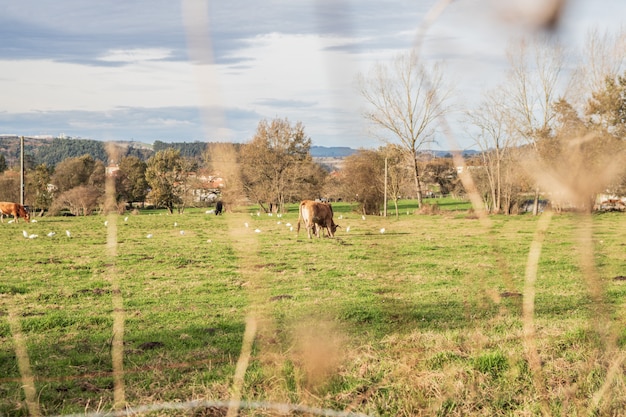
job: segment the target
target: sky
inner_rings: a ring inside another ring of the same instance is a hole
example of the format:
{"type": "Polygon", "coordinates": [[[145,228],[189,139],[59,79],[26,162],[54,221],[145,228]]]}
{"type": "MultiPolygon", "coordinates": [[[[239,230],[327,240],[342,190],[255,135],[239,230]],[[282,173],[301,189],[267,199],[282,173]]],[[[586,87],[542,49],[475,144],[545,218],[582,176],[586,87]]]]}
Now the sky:
{"type": "MultiPolygon", "coordinates": [[[[509,41],[536,32],[534,15],[548,0],[352,0],[133,0],[97,2],[78,0],[24,0],[0,4],[0,134],[79,137],[106,141],[173,142],[249,142],[261,120],[280,118],[303,123],[313,145],[375,148],[382,145],[362,116],[367,105],[357,92],[355,80],[358,73],[367,74],[376,63],[384,63],[420,43],[420,57],[427,63],[443,62],[447,77],[455,87],[454,104],[457,109],[477,101],[480,93],[502,81],[507,68],[505,56],[509,41]]],[[[590,28],[616,32],[626,19],[626,0],[554,0],[565,2],[557,28],[550,34],[569,47],[580,48],[590,28]]],[[[463,150],[473,146],[451,114],[455,140],[463,150]]],[[[451,149],[444,136],[439,137],[434,149],[451,149]]]]}

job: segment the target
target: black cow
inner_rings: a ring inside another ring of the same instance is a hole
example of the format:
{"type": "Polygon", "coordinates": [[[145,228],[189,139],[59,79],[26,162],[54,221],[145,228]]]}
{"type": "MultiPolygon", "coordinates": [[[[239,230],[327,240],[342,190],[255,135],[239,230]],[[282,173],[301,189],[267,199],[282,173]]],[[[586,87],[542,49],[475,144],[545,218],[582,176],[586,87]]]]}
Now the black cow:
{"type": "Polygon", "coordinates": [[[223,204],[221,200],[216,202],[215,214],[218,215],[222,214],[223,210],[223,204]]]}

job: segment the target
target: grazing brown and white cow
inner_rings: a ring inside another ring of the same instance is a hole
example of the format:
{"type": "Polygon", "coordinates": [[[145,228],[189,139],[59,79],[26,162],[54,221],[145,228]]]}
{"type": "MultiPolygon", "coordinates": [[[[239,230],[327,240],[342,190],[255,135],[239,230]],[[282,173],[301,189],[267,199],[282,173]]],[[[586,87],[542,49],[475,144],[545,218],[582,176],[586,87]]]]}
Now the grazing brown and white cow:
{"type": "Polygon", "coordinates": [[[22,205],[18,203],[8,202],[0,202],[0,221],[4,222],[3,218],[5,214],[8,216],[13,215],[16,223],[18,220],[21,216],[27,222],[29,222],[30,218],[28,211],[22,205]]]}
{"type": "Polygon", "coordinates": [[[320,229],[325,228],[328,232],[329,236],[334,237],[335,230],[340,226],[334,223],[332,206],[328,203],[318,202],[310,200],[305,200],[300,203],[299,210],[299,217],[297,227],[297,231],[299,234],[300,226],[300,222],[303,221],[305,227],[306,227],[309,239],[312,239],[311,230],[319,239],[320,235],[320,229]]]}

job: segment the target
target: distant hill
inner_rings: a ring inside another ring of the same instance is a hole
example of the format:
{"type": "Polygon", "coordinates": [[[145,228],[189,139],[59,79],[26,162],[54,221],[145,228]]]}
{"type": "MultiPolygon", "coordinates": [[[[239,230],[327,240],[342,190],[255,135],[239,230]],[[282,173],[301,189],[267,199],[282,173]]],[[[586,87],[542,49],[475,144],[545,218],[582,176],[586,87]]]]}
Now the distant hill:
{"type": "MultiPolygon", "coordinates": [[[[440,158],[451,157],[452,155],[452,151],[446,150],[430,150],[426,151],[423,151],[423,153],[431,153],[435,156],[440,158]]],[[[470,157],[479,154],[480,152],[475,150],[469,149],[465,150],[461,151],[462,156],[466,157],[470,157]]]]}
{"type": "MultiPolygon", "coordinates": [[[[90,155],[96,160],[100,160],[106,164],[109,162],[107,153],[105,149],[105,142],[91,139],[57,138],[47,137],[24,137],[24,152],[27,165],[32,167],[44,163],[49,166],[54,166],[65,159],[82,156],[86,154],[90,155]]],[[[18,164],[20,156],[20,138],[13,136],[0,137],[0,151],[4,156],[9,166],[18,164]]],[[[115,142],[115,146],[120,149],[118,153],[121,157],[132,155],[145,160],[153,154],[152,150],[137,142],[115,142]]]]}
{"type": "Polygon", "coordinates": [[[347,147],[333,147],[315,146],[311,146],[310,153],[313,158],[340,158],[349,156],[357,152],[357,150],[347,147]]]}
{"type": "MultiPolygon", "coordinates": [[[[29,166],[34,166],[44,163],[50,166],[54,166],[66,158],[77,157],[87,154],[91,155],[94,159],[108,163],[105,142],[91,139],[73,138],[31,137],[24,137],[25,156],[29,166]]],[[[174,148],[180,150],[183,157],[201,158],[210,142],[178,142],[168,143],[156,139],[153,145],[132,141],[115,141],[119,157],[136,156],[143,160],[149,159],[155,152],[168,148],[174,148]]],[[[338,167],[343,163],[343,159],[359,151],[349,147],[337,147],[311,146],[310,151],[311,156],[323,164],[338,167]]],[[[9,166],[19,164],[20,146],[20,139],[15,136],[0,136],[0,153],[4,155],[9,166]]],[[[428,150],[421,153],[430,153],[437,157],[451,157],[451,151],[428,150]]],[[[472,156],[480,152],[472,150],[464,150],[463,156],[472,156]]]]}

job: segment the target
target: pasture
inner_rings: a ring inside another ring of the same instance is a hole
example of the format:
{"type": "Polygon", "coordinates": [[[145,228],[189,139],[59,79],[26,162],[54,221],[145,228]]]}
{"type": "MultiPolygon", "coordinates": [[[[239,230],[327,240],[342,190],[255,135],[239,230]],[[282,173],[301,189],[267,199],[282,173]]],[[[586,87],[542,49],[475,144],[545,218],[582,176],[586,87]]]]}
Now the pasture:
{"type": "Polygon", "coordinates": [[[351,415],[408,416],[623,415],[626,405],[625,351],[626,335],[626,217],[622,214],[491,217],[483,222],[464,210],[443,210],[437,215],[415,215],[404,205],[399,216],[361,218],[346,204],[334,204],[336,222],[341,226],[334,239],[307,239],[304,229],[296,236],[297,204],[281,217],[259,214],[254,206],[216,216],[197,209],[170,216],[161,211],[144,211],[140,215],[38,218],[36,223],[0,224],[1,253],[0,304],[0,416],[95,414],[143,409],[145,415],[226,416],[229,400],[241,400],[240,415],[351,415]]]}

